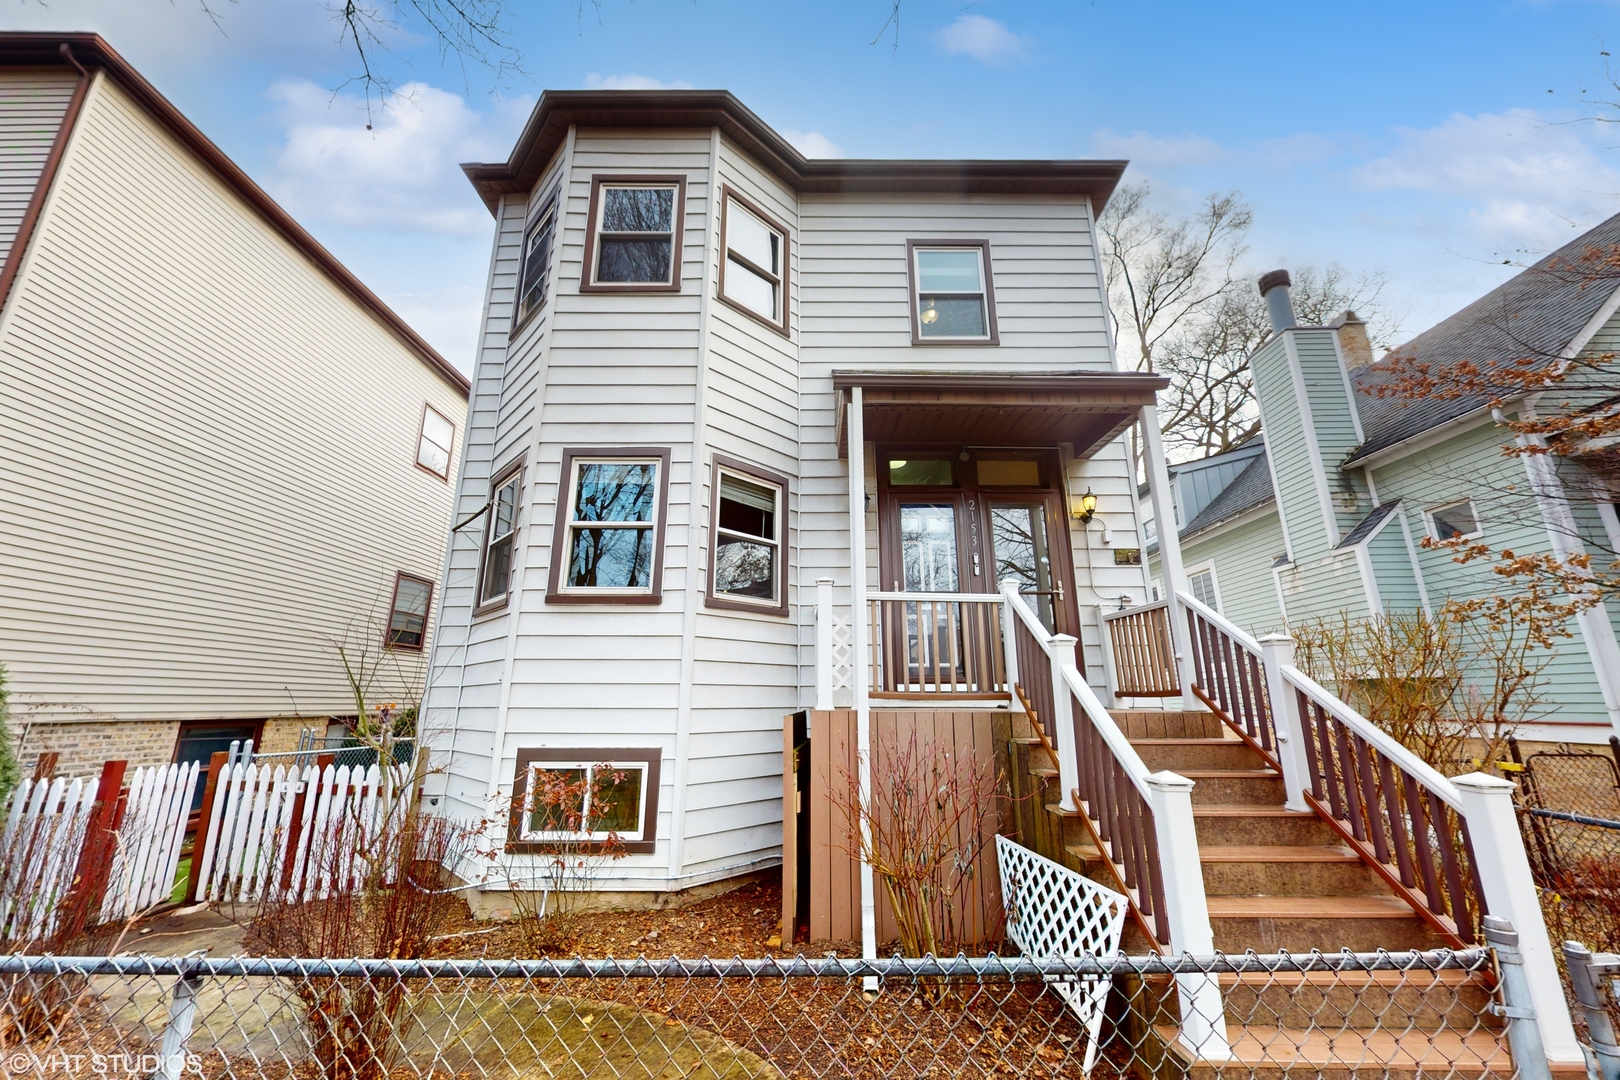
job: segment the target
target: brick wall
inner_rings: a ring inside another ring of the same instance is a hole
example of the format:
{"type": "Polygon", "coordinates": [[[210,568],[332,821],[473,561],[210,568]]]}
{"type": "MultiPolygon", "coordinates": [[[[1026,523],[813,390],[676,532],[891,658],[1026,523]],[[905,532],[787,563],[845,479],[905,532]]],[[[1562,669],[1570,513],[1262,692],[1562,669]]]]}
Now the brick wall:
{"type": "Polygon", "coordinates": [[[278,753],[298,750],[301,732],[308,728],[323,737],[329,722],[324,718],[292,717],[269,718],[264,722],[261,737],[256,749],[259,753],[278,753]]]}
{"type": "Polygon", "coordinates": [[[70,777],[98,775],[104,762],[113,759],[126,759],[132,767],[169,763],[173,758],[179,727],[179,721],[140,721],[88,722],[80,721],[59,723],[37,722],[30,724],[22,735],[18,755],[25,772],[29,771],[39,754],[54,751],[61,755],[55,774],[70,777]]]}

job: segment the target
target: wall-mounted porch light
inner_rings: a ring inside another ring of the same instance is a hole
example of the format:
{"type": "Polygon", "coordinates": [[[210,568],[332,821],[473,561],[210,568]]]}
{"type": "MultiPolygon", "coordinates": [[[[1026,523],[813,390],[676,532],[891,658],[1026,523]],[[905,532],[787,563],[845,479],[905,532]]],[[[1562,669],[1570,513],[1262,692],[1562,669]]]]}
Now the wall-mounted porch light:
{"type": "Polygon", "coordinates": [[[1074,518],[1083,522],[1089,522],[1095,514],[1098,500],[1089,487],[1085,493],[1076,499],[1071,508],[1071,513],[1074,518]]]}

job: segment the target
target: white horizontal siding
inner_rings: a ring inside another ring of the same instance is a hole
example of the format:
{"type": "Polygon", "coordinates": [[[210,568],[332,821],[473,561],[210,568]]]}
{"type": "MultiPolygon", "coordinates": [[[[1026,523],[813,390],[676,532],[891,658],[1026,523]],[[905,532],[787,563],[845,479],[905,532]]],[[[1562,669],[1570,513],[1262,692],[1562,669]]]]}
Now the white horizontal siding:
{"type": "MultiPolygon", "coordinates": [[[[99,76],[89,94],[0,326],[0,365],[7,373],[0,414],[0,658],[10,669],[20,718],[189,719],[353,712],[333,641],[378,651],[396,570],[438,579],[452,487],[414,466],[424,403],[454,420],[459,451],[463,397],[289,243],[111,82],[99,76]]],[[[419,690],[423,667],[417,654],[400,653],[374,689],[378,701],[419,690]]]]}
{"type": "Polygon", "coordinates": [[[59,131],[79,77],[64,66],[38,69],[13,68],[0,72],[0,266],[9,258],[23,215],[36,190],[48,155],[59,131]]]}

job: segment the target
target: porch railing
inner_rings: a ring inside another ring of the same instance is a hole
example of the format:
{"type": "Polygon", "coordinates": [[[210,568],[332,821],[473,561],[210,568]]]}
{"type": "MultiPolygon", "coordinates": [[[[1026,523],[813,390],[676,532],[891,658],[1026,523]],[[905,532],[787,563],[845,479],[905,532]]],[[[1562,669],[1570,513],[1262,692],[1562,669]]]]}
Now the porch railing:
{"type": "Polygon", "coordinates": [[[1117,682],[1116,693],[1122,696],[1143,697],[1174,697],[1180,693],[1174,659],[1174,651],[1167,617],[1168,601],[1159,601],[1152,604],[1105,613],[1103,619],[1117,682]]]}
{"type": "MultiPolygon", "coordinates": [[[[1151,773],[1106,708],[1075,667],[1074,637],[1048,633],[1011,581],[1003,585],[1004,622],[1009,632],[1008,665],[1014,692],[1057,749],[1063,810],[1078,813],[1149,938],[1165,950],[1200,953],[1214,948],[1191,802],[1192,781],[1170,772],[1151,773]]],[[[1183,1021],[1181,1039],[1196,1050],[1207,1054],[1227,1046],[1218,985],[1212,980],[1197,978],[1177,981],[1183,1021]]]]}
{"type": "Polygon", "coordinates": [[[869,592],[870,662],[870,695],[875,698],[926,695],[997,698],[1008,694],[1002,638],[1002,600],[999,594],[869,592]]]}
{"type": "MultiPolygon", "coordinates": [[[[1432,926],[1458,946],[1483,942],[1483,919],[1486,914],[1508,918],[1518,930],[1545,1043],[1566,1055],[1574,1045],[1573,1030],[1522,839],[1515,823],[1511,782],[1479,773],[1448,779],[1348,704],[1293,666],[1293,639],[1279,634],[1255,640],[1187,592],[1176,594],[1174,610],[1186,620],[1191,658],[1187,665],[1171,661],[1158,675],[1180,681],[1178,672],[1190,672],[1190,691],[1284,775],[1287,807],[1317,812],[1432,926]]],[[[1171,609],[1143,610],[1148,617],[1164,619],[1163,633],[1169,637],[1171,609]]]]}

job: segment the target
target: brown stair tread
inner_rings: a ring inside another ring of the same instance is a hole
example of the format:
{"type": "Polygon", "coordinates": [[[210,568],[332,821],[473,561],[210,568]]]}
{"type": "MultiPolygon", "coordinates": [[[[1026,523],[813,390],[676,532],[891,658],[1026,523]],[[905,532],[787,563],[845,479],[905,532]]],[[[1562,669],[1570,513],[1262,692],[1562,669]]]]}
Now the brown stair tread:
{"type": "MultiPolygon", "coordinates": [[[[1251,1025],[1227,1025],[1233,1059],[1221,1063],[1230,1069],[1234,1065],[1332,1069],[1354,1067],[1364,1071],[1387,1065],[1398,1076],[1408,1069],[1462,1077],[1484,1075],[1488,1065],[1490,1075],[1507,1075],[1510,1057],[1505,1039],[1487,1031],[1360,1031],[1342,1028],[1305,1030],[1251,1025]]],[[[1155,1031],[1184,1061],[1192,1056],[1177,1040],[1175,1027],[1160,1024],[1155,1031]]]]}
{"type": "Polygon", "coordinates": [[[1203,779],[1238,778],[1281,778],[1282,774],[1278,771],[1269,767],[1258,769],[1181,769],[1173,770],[1185,778],[1194,780],[1203,779]]]}
{"type": "Polygon", "coordinates": [[[1102,854],[1097,847],[1091,844],[1073,844],[1065,846],[1065,851],[1072,856],[1083,861],[1091,861],[1103,859],[1102,854]]]}
{"type": "Polygon", "coordinates": [[[1059,775],[1059,771],[1055,768],[1047,766],[1032,766],[1027,767],[1027,771],[1031,776],[1046,777],[1054,777],[1059,775]]]}
{"type": "Polygon", "coordinates": [[[1291,810],[1281,806],[1228,803],[1194,803],[1192,809],[1194,816],[1223,817],[1289,817],[1314,819],[1317,815],[1311,810],[1291,810]]]}
{"type": "Polygon", "coordinates": [[[1080,810],[1066,810],[1062,808],[1060,804],[1047,804],[1045,808],[1048,812],[1056,816],[1063,817],[1074,817],[1076,818],[1080,816],[1080,810]]]}
{"type": "MultiPolygon", "coordinates": [[[[1375,985],[1388,988],[1401,988],[1411,984],[1418,990],[1439,986],[1457,987],[1475,984],[1489,991],[1493,985],[1489,971],[1474,972],[1453,968],[1433,970],[1424,968],[1414,972],[1395,970],[1367,971],[1344,971],[1219,973],[1216,977],[1222,986],[1247,985],[1251,986],[1270,985],[1300,986],[1310,984],[1327,987],[1375,985]]],[[[1308,953],[1293,950],[1294,957],[1306,957],[1308,953]]],[[[1334,951],[1322,950],[1327,957],[1335,955],[1334,951]]]]}
{"type": "Polygon", "coordinates": [[[1202,862],[1231,862],[1235,863],[1258,862],[1297,863],[1359,863],[1362,859],[1347,848],[1331,846],[1239,845],[1212,845],[1199,847],[1202,862]]]}
{"type": "Polygon", "coordinates": [[[1408,904],[1394,897],[1368,896],[1212,896],[1206,901],[1212,918],[1277,918],[1300,919],[1336,918],[1359,919],[1414,919],[1416,915],[1408,904]]]}
{"type": "Polygon", "coordinates": [[[1223,746],[1248,746],[1242,740],[1234,738],[1204,737],[1192,737],[1151,737],[1129,738],[1128,741],[1134,746],[1149,746],[1153,747],[1164,746],[1204,746],[1208,745],[1223,746]]]}

